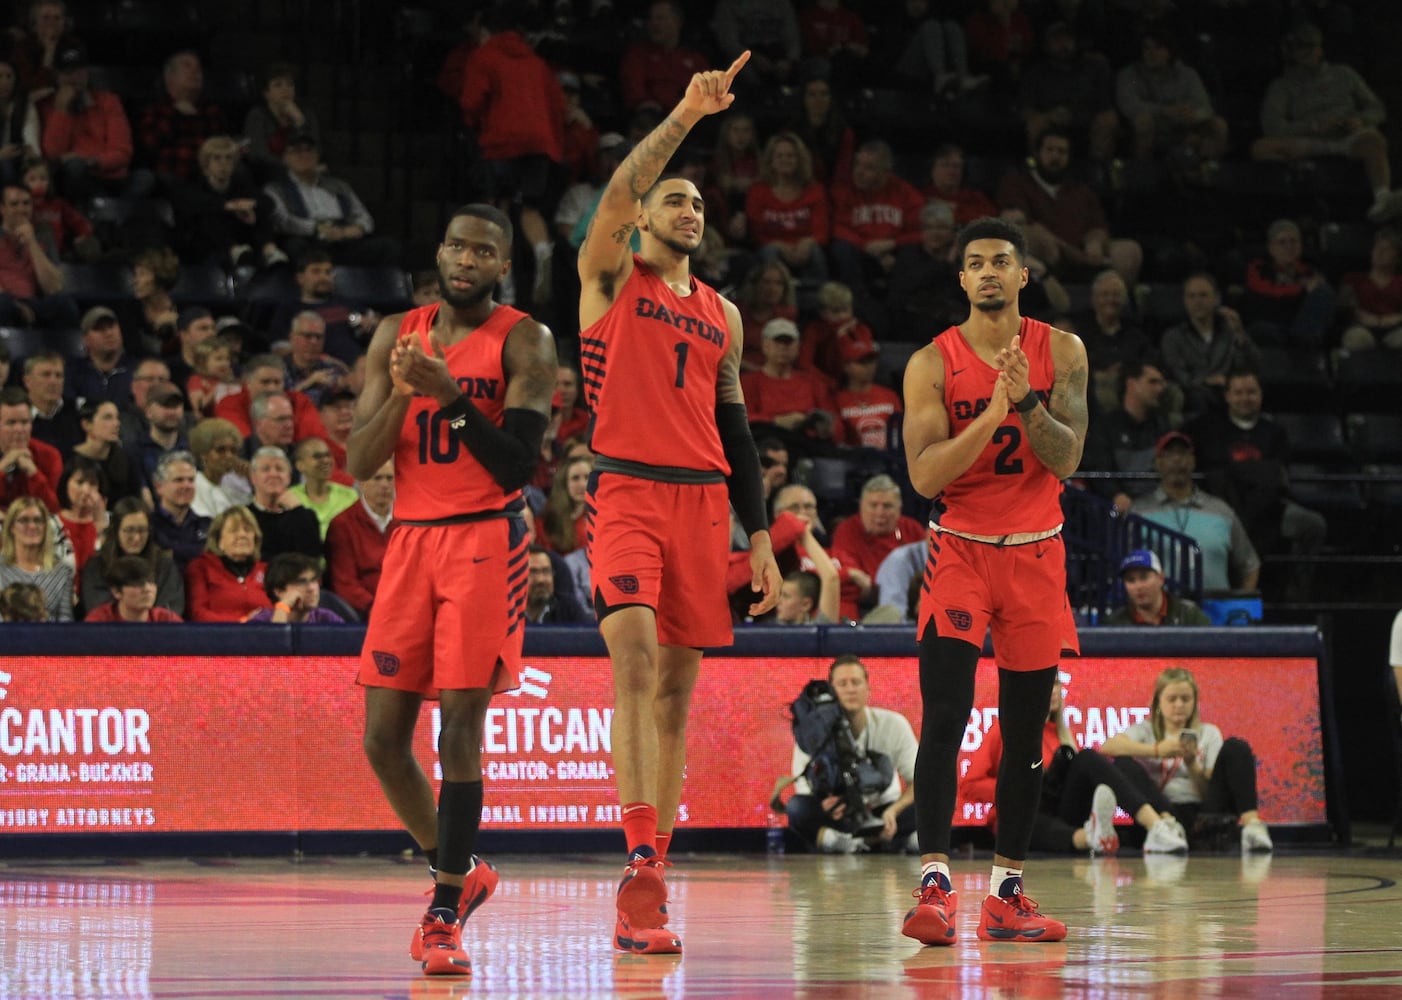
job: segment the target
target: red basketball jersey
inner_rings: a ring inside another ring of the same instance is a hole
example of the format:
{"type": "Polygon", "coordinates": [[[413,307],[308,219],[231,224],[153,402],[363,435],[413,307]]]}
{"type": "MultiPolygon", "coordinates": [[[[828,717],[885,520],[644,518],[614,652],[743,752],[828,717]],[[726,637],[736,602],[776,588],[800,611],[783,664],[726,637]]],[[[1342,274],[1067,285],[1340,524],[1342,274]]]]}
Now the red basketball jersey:
{"type": "Polygon", "coordinates": [[[710,287],[692,277],[690,296],[680,297],[635,254],[634,269],[606,314],[580,334],[583,380],[594,418],[592,449],[602,456],[646,464],[729,473],[715,420],[717,372],[731,336],[720,296],[710,287]]]}
{"type": "MultiPolygon", "coordinates": [[[[519,490],[505,492],[463,444],[434,399],[416,394],[410,402],[395,448],[395,515],[402,520],[433,520],[489,510],[498,510],[521,495],[519,490]]],[[[448,368],[462,390],[490,421],[500,427],[503,418],[506,378],[502,358],[506,334],[527,314],[508,306],[498,304],[486,321],[458,343],[444,348],[448,368]]],[[[400,335],[412,334],[419,337],[425,352],[432,355],[428,340],[439,306],[435,304],[410,310],[401,322],[400,335]]]]}
{"type": "MultiPolygon", "coordinates": [[[[1000,426],[971,467],[944,489],[943,499],[947,509],[940,522],[943,527],[968,533],[993,536],[1050,530],[1063,522],[1060,504],[1061,483],[1034,454],[1019,417],[1010,407],[1000,426]]],[[[987,407],[998,371],[979,357],[955,325],[934,338],[944,362],[945,380],[944,398],[952,437],[963,431],[987,407]]],[[[1029,385],[1045,402],[1049,397],[1055,374],[1048,324],[1024,317],[1020,327],[1021,348],[1029,360],[1029,385]]]]}

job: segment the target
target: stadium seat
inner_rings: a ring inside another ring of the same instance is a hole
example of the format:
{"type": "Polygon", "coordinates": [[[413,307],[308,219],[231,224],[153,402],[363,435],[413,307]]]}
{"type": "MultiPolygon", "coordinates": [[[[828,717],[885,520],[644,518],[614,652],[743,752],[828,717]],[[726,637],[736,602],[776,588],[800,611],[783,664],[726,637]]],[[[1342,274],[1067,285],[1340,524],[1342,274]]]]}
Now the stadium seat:
{"type": "Polygon", "coordinates": [[[83,308],[99,304],[107,305],[132,298],[131,274],[127,267],[114,263],[87,264],[64,262],[60,264],[64,282],[63,291],[77,300],[83,308]]]}
{"type": "Polygon", "coordinates": [[[46,332],[42,330],[18,327],[0,327],[0,344],[8,349],[11,359],[11,372],[13,380],[18,383],[18,377],[15,373],[21,369],[20,362],[24,359],[45,349],[49,346],[46,332]]]}
{"type": "Polygon", "coordinates": [[[1361,490],[1356,482],[1332,478],[1353,470],[1340,470],[1339,468],[1310,463],[1292,463],[1288,468],[1290,483],[1290,496],[1304,506],[1323,513],[1333,521],[1334,517],[1350,517],[1363,510],[1365,506],[1361,490]]]}
{"type": "Polygon", "coordinates": [[[1364,222],[1329,222],[1320,226],[1318,234],[1320,265],[1325,272],[1335,278],[1344,273],[1369,270],[1372,248],[1376,227],[1364,222]]]}
{"type": "Polygon", "coordinates": [[[1136,290],[1135,296],[1140,318],[1145,326],[1160,331],[1184,320],[1185,314],[1183,302],[1183,285],[1178,282],[1158,282],[1147,284],[1141,284],[1136,290]]]}
{"type": "Polygon", "coordinates": [[[1355,457],[1360,463],[1402,463],[1402,415],[1394,413],[1351,413],[1345,419],[1347,435],[1355,457]]]}
{"type": "Polygon", "coordinates": [[[1265,398],[1264,403],[1267,412],[1334,412],[1334,387],[1327,372],[1327,358],[1323,353],[1278,347],[1261,348],[1258,372],[1265,398]]]}
{"type": "Polygon", "coordinates": [[[819,457],[811,459],[811,466],[808,470],[804,482],[819,501],[845,501],[849,499],[848,479],[855,466],[842,457],[819,457]]]}
{"type": "Polygon", "coordinates": [[[389,266],[367,267],[337,266],[334,273],[334,291],[336,295],[351,302],[368,306],[385,313],[408,307],[412,301],[412,288],[408,274],[403,269],[389,266]]]}
{"type": "Polygon", "coordinates": [[[180,305],[200,305],[208,307],[229,307],[234,301],[232,282],[228,274],[216,265],[187,265],[182,267],[175,285],[170,292],[173,301],[180,305]]]}
{"type": "Polygon", "coordinates": [[[1288,435],[1292,460],[1305,463],[1317,463],[1338,469],[1350,468],[1356,463],[1344,435],[1342,421],[1332,414],[1312,413],[1289,413],[1272,411],[1271,417],[1288,435]]]}
{"type": "Polygon", "coordinates": [[[881,343],[875,378],[876,383],[894,388],[897,392],[901,391],[904,372],[907,363],[912,355],[926,344],[912,343],[888,340],[881,343]]]}
{"type": "Polygon", "coordinates": [[[1335,389],[1342,409],[1354,408],[1361,400],[1375,400],[1380,408],[1392,412],[1402,412],[1402,357],[1399,352],[1384,349],[1340,354],[1335,373],[1335,389]]]}

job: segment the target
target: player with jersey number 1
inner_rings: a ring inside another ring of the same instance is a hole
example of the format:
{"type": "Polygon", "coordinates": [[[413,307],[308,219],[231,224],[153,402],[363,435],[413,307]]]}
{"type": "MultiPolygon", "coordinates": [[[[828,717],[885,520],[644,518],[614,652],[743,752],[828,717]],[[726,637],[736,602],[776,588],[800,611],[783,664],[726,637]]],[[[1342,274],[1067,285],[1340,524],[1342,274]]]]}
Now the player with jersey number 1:
{"type": "Polygon", "coordinates": [[[489,205],[472,203],[454,212],[436,255],[442,301],[381,320],[368,349],[366,379],[348,445],[348,472],[364,481],[392,457],[399,524],[388,542],[378,592],[364,640],[358,681],[366,690],[365,751],[391,807],[427,856],[434,879],[433,898],[411,938],[410,953],[427,975],[470,976],[472,963],[462,947],[463,921],[493,893],[499,879],[494,869],[473,854],[484,804],[480,754],[485,717],[492,694],[517,686],[521,657],[528,559],[522,488],[533,474],[551,410],[558,361],[551,332],[524,313],[493,301],[493,291],[511,267],[512,224],[506,215],[489,205]],[[444,777],[436,805],[427,776],[413,755],[413,736],[422,701],[437,698],[442,716],[437,750],[444,777]]]}
{"type": "Polygon", "coordinates": [[[1023,890],[1023,869],[1042,786],[1042,731],[1061,652],[1079,647],[1068,598],[1060,500],[1061,484],[1079,465],[1087,427],[1087,358],[1078,337],[1019,314],[1019,293],[1028,281],[1026,239],[1017,225],[991,218],[973,221],[960,234],[960,282],[971,304],[969,317],[911,356],[905,375],[904,441],[911,483],[923,497],[942,496],[946,511],[932,532],[917,624],[923,719],[914,783],[922,870],[916,905],[905,914],[902,933],[929,945],[953,944],[957,898],[950,879],[949,854],[957,785],[957,756],[973,702],[975,674],[985,632],[990,626],[999,681],[998,707],[1004,747],[995,794],[998,822],[989,892],[981,904],[977,936],[990,941],[1047,942],[1065,938],[1066,925],[1043,914],[1023,890]]]}
{"type": "Polygon", "coordinates": [[[750,57],[746,51],[726,70],[694,74],[678,107],[632,150],[607,183],[579,253],[581,362],[594,420],[592,446],[597,456],[588,496],[588,546],[595,608],[612,663],[615,704],[610,735],[628,857],[616,900],[615,948],[631,953],[678,953],[682,942],[668,923],[663,867],[681,798],[689,707],[704,649],[731,645],[732,633],[724,581],[728,559],[730,505],[750,539],[752,583],[763,596],[750,609],[756,615],[774,606],[781,583],[769,536],[758,456],[750,431],[739,380],[742,332],[738,308],[691,275],[690,258],[701,248],[706,206],[693,182],[662,173],[684,138],[701,119],[732,106],[731,83],[750,57]],[[640,253],[629,251],[634,230],[640,234],[640,253]]]}

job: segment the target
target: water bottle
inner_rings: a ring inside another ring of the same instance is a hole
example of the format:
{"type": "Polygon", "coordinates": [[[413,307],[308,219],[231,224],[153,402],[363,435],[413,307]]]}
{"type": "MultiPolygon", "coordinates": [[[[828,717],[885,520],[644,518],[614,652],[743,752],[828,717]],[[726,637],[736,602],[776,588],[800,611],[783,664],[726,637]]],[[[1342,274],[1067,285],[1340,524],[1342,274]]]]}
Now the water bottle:
{"type": "Polygon", "coordinates": [[[766,852],[771,855],[781,855],[785,853],[783,817],[772,809],[768,809],[767,814],[766,845],[766,852]]]}

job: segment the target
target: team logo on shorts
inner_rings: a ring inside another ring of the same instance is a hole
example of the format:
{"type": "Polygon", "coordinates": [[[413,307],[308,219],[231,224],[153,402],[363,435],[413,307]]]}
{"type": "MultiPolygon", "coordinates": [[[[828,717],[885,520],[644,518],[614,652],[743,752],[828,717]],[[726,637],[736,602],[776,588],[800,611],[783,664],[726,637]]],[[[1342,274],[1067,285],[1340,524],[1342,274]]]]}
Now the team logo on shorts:
{"type": "Polygon", "coordinates": [[[946,609],[945,613],[954,627],[960,631],[968,631],[972,625],[972,615],[967,611],[952,609],[946,609]]]}
{"type": "Polygon", "coordinates": [[[379,651],[372,651],[372,657],[380,675],[390,677],[396,676],[400,668],[400,661],[398,656],[390,653],[379,651]]]}
{"type": "Polygon", "coordinates": [[[639,589],[639,584],[637,578],[631,574],[609,577],[610,582],[622,593],[626,595],[634,595],[638,593],[639,589]]]}

